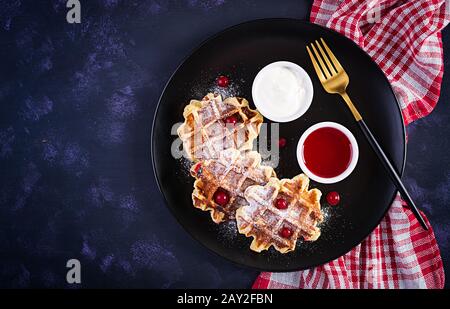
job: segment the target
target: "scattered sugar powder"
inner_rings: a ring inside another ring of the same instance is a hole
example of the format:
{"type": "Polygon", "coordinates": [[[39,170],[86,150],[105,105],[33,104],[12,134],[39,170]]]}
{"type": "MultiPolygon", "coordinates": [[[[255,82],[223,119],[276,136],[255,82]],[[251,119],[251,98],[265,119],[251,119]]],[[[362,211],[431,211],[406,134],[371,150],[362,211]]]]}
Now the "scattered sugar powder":
{"type": "Polygon", "coordinates": [[[231,220],[222,223],[218,225],[218,231],[219,239],[224,242],[231,242],[235,240],[239,235],[237,228],[236,222],[235,220],[231,220]]]}
{"type": "MultiPolygon", "coordinates": [[[[242,96],[240,84],[244,82],[243,80],[238,80],[238,82],[232,80],[231,78],[230,83],[227,87],[221,87],[217,85],[214,80],[214,83],[209,83],[206,87],[203,83],[198,83],[192,90],[192,98],[199,100],[204,97],[208,93],[217,93],[221,95],[224,100],[229,97],[242,96]]],[[[209,78],[204,77],[203,80],[207,80],[209,78]]],[[[250,98],[245,98],[248,100],[250,98]]]]}
{"type": "Polygon", "coordinates": [[[217,93],[221,95],[223,99],[230,97],[242,96],[240,93],[240,87],[237,85],[233,83],[232,82],[229,86],[225,87],[215,86],[211,87],[209,91],[207,92],[217,93]]]}
{"type": "Polygon", "coordinates": [[[177,160],[179,165],[182,168],[178,169],[177,173],[180,177],[184,178],[188,177],[189,178],[191,177],[190,172],[190,170],[193,164],[193,162],[188,159],[184,157],[181,158],[177,160]]]}

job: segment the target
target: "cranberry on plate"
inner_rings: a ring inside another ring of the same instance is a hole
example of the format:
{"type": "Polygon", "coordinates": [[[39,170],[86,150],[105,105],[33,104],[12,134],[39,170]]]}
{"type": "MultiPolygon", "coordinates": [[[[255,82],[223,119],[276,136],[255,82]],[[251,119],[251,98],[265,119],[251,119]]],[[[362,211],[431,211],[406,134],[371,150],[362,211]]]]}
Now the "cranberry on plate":
{"type": "Polygon", "coordinates": [[[281,137],[278,142],[279,146],[279,148],[284,148],[286,145],[287,144],[287,140],[285,138],[281,137]]]}
{"type": "Polygon", "coordinates": [[[217,80],[217,84],[219,87],[223,87],[224,88],[228,86],[229,84],[229,78],[225,76],[221,75],[223,76],[219,76],[217,80]]]}
{"type": "Polygon", "coordinates": [[[327,203],[332,206],[335,206],[339,204],[340,200],[340,196],[338,192],[334,191],[330,192],[326,195],[326,197],[327,203]]]}

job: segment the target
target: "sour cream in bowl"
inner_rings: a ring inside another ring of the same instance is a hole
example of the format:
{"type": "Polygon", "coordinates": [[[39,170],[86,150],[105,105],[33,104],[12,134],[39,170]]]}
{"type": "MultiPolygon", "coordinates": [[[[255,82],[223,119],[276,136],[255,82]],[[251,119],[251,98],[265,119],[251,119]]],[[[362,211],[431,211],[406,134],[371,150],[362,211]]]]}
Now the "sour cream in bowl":
{"type": "Polygon", "coordinates": [[[297,64],[286,61],[279,61],[270,64],[261,69],[255,78],[252,87],[252,97],[255,105],[259,112],[265,117],[276,122],[287,122],[292,121],[300,117],[307,111],[311,104],[313,96],[313,87],[312,82],[307,72],[297,64]]]}

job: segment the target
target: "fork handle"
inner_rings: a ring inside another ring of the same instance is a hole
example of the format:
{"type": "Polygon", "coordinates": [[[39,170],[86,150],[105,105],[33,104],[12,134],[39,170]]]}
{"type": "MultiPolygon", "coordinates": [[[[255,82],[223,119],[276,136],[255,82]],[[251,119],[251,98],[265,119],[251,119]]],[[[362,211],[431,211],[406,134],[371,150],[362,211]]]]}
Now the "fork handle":
{"type": "Polygon", "coordinates": [[[357,122],[357,123],[372,148],[382,163],[385,169],[388,173],[391,179],[394,183],[403,198],[410,207],[415,216],[425,230],[428,230],[428,227],[425,221],[421,215],[417,207],[413,201],[407,190],[403,184],[399,175],[386,155],[370,130],[362,118],[357,122]]]}
{"type": "Polygon", "coordinates": [[[354,105],[350,98],[346,92],[342,92],[344,93],[340,93],[341,97],[343,98],[346,103],[348,107],[352,113],[356,121],[358,121],[362,120],[362,117],[357,109],[354,105]]]}

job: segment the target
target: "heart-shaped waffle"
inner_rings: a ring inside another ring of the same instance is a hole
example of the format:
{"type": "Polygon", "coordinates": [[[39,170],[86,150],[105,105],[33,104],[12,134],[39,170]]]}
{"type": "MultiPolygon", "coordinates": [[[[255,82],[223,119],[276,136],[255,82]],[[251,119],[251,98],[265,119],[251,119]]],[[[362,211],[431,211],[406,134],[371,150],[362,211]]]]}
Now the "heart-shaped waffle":
{"type": "Polygon", "coordinates": [[[178,128],[177,132],[183,143],[184,150],[188,158],[192,161],[202,160],[214,158],[217,159],[220,152],[231,147],[242,151],[251,149],[253,145],[253,141],[258,135],[263,119],[262,115],[255,110],[250,109],[248,101],[242,98],[232,97],[226,99],[222,102],[222,97],[218,94],[209,93],[201,101],[195,100],[191,100],[190,104],[185,107],[183,114],[185,120],[183,124],[178,128]]]}
{"type": "Polygon", "coordinates": [[[261,165],[261,157],[259,153],[255,151],[251,151],[243,153],[235,149],[228,149],[220,153],[219,158],[202,161],[194,165],[191,169],[191,175],[196,178],[194,185],[194,189],[192,196],[194,206],[205,211],[210,211],[212,220],[217,223],[235,218],[235,213],[238,208],[248,204],[244,197],[244,192],[249,186],[256,185],[265,185],[271,177],[277,177],[272,167],[261,165]]]}
{"type": "Polygon", "coordinates": [[[257,185],[248,187],[243,195],[249,204],[238,209],[236,213],[237,226],[240,233],[253,238],[250,249],[257,252],[269,249],[273,245],[275,249],[282,253],[286,253],[295,249],[297,240],[300,236],[309,241],[315,241],[320,235],[320,229],[316,226],[323,221],[323,217],[320,206],[321,191],[317,189],[308,190],[309,182],[309,178],[302,173],[292,179],[283,179],[271,178],[265,186],[257,185]]]}

